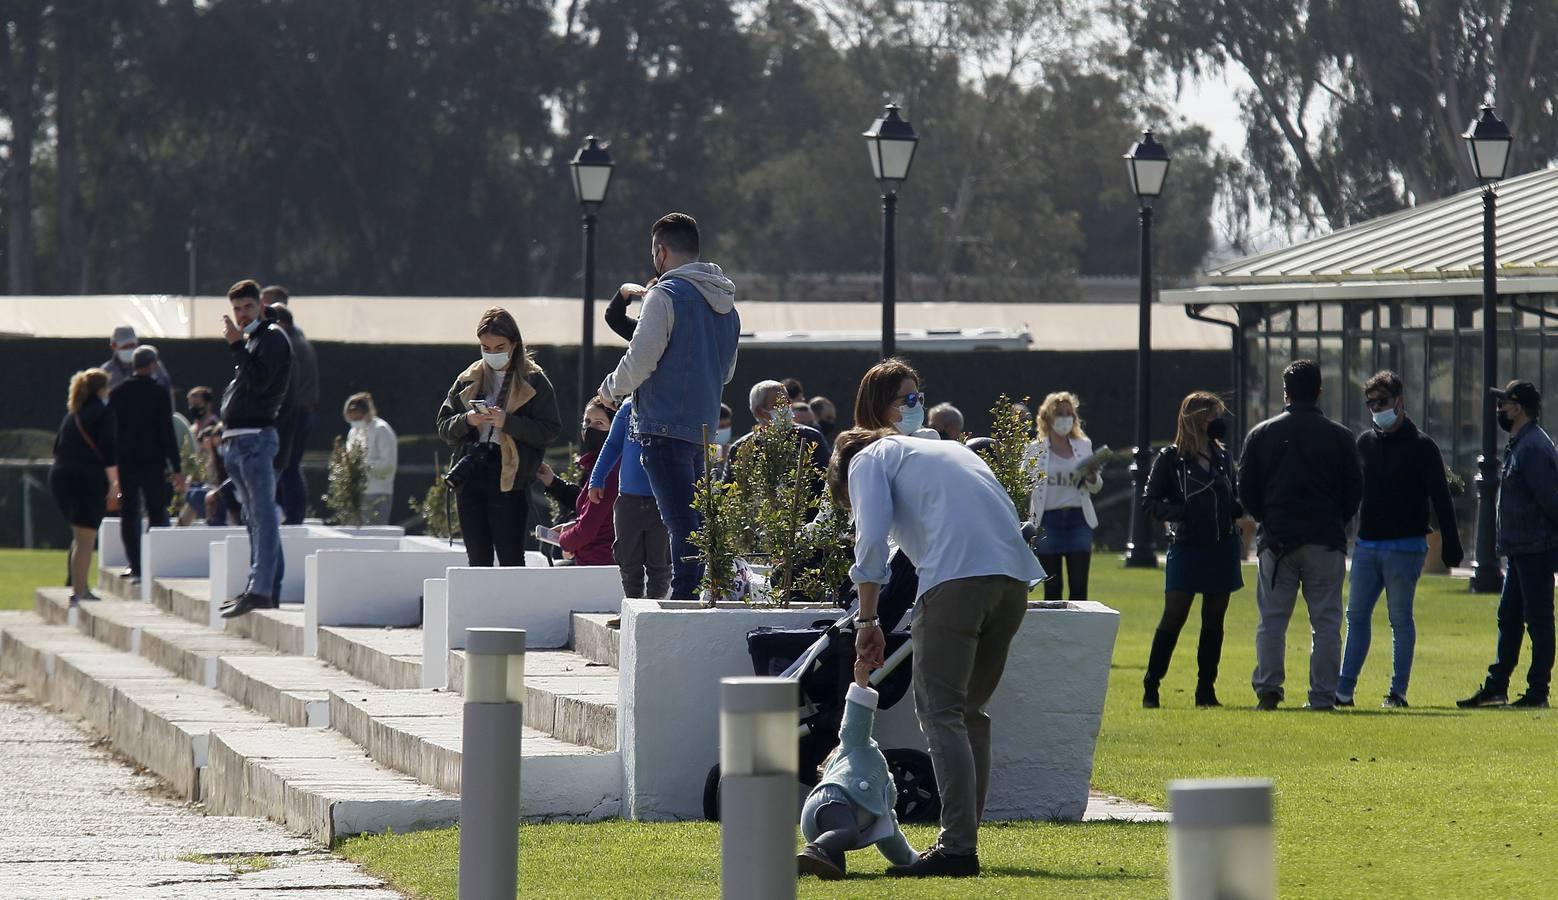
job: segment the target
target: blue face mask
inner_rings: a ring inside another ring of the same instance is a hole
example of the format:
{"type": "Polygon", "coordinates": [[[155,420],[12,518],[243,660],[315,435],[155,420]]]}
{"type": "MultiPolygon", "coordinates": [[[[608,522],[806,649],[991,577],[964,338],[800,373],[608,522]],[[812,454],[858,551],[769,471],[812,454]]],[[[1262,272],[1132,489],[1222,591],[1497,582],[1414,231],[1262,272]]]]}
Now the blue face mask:
{"type": "Polygon", "coordinates": [[[896,425],[901,434],[910,435],[923,428],[925,412],[924,407],[921,403],[911,407],[903,406],[897,407],[902,417],[896,425]]]}
{"type": "Polygon", "coordinates": [[[1383,430],[1387,430],[1394,426],[1398,420],[1399,416],[1395,409],[1391,408],[1385,410],[1377,411],[1372,413],[1372,420],[1377,427],[1383,430]]]}
{"type": "Polygon", "coordinates": [[[723,427],[716,430],[716,444],[725,445],[730,443],[732,438],[732,427],[723,427]]]}

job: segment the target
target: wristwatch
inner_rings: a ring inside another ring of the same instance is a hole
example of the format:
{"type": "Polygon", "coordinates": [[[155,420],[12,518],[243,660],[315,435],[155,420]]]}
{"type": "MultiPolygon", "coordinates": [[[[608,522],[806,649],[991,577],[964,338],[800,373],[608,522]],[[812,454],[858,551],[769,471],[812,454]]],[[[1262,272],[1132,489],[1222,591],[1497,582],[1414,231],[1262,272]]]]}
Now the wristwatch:
{"type": "Polygon", "coordinates": [[[880,627],[880,617],[874,617],[869,619],[861,619],[857,618],[853,620],[857,629],[863,628],[880,627]]]}

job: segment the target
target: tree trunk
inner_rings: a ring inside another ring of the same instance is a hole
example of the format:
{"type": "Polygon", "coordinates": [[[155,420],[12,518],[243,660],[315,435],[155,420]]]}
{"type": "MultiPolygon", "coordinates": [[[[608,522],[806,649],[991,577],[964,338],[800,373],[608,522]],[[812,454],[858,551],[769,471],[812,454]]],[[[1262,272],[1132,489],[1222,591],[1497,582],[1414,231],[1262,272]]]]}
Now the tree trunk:
{"type": "Polygon", "coordinates": [[[58,292],[65,294],[85,293],[86,228],[82,217],[81,182],[81,163],[78,115],[81,81],[82,12],[75,3],[61,2],[54,9],[54,25],[56,68],[56,193],[58,292]]]}
{"type": "Polygon", "coordinates": [[[32,162],[36,125],[38,54],[40,39],[40,13],[37,7],[23,3],[23,11],[14,16],[10,24],[14,25],[14,35],[0,42],[0,64],[3,68],[6,108],[11,125],[10,153],[6,173],[6,198],[8,209],[8,289],[11,294],[32,294],[35,290],[34,267],[35,244],[32,217],[32,162]]]}

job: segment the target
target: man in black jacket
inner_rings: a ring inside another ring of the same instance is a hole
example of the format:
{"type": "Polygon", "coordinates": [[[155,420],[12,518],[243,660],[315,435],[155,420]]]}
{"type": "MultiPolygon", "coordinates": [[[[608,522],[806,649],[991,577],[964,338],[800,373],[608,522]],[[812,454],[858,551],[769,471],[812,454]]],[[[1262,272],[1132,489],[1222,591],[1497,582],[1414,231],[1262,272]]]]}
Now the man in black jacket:
{"type": "Polygon", "coordinates": [[[158,353],[152,345],[139,345],[132,355],[132,375],[112,389],[109,401],[116,417],[121,503],[120,522],[122,539],[129,565],[124,574],[138,580],[141,576],[141,520],[143,499],[147,522],[153,527],[167,527],[169,523],[168,472],[172,473],[181,490],[180,453],[174,430],[171,400],[167,388],[157,381],[158,353]]]}
{"type": "Polygon", "coordinates": [[[1448,568],[1459,565],[1464,555],[1439,447],[1406,416],[1403,381],[1396,373],[1386,370],[1373,375],[1365,385],[1365,397],[1374,425],[1356,440],[1363,467],[1363,495],[1359,528],[1350,575],[1346,644],[1337,691],[1337,705],[1352,706],[1357,682],[1370,647],[1373,613],[1381,592],[1385,591],[1393,639],[1393,669],[1390,689],[1381,706],[1404,709],[1415,647],[1414,596],[1428,548],[1429,509],[1432,505],[1441,533],[1441,559],[1448,568]]]}
{"type": "Polygon", "coordinates": [[[1362,473],[1353,432],[1325,417],[1316,406],[1321,392],[1321,371],[1313,360],[1296,360],[1283,371],[1286,411],[1257,425],[1247,436],[1239,466],[1238,493],[1245,510],[1258,522],[1259,574],[1257,601],[1260,619],[1256,634],[1257,664],[1251,680],[1261,710],[1275,710],[1284,698],[1286,632],[1301,585],[1311,624],[1312,641],[1308,706],[1314,709],[1334,709],[1341,656],[1342,586],[1345,573],[1346,527],[1359,508],[1362,491],[1362,473]]]}
{"type": "Polygon", "coordinates": [[[234,377],[225,389],[221,407],[223,426],[222,458],[245,511],[245,522],[251,544],[251,570],[245,591],[222,604],[222,617],[231,619],[256,609],[277,607],[284,566],[280,541],[274,467],[278,449],[276,422],[284,403],[292,366],[292,348],[280,326],[262,317],[259,285],[251,279],[236,283],[228,292],[233,315],[223,317],[224,333],[235,363],[234,377]]]}

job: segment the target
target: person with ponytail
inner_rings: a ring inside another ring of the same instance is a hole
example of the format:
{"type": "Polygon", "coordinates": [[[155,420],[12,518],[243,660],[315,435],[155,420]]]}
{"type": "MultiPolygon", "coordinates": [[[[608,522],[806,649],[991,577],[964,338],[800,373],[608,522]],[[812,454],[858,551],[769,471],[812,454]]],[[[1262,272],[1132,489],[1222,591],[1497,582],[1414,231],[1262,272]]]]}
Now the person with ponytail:
{"type": "Polygon", "coordinates": [[[1224,621],[1231,594],[1242,588],[1241,545],[1237,521],[1244,514],[1236,496],[1234,467],[1224,441],[1228,428],[1225,403],[1215,394],[1196,390],[1181,401],[1175,443],[1160,450],[1152,465],[1142,505],[1145,512],[1166,525],[1169,541],[1165,571],[1165,606],[1154,636],[1144,681],[1143,707],[1159,708],[1159,690],[1196,593],[1202,596],[1201,627],[1197,659],[1198,672],[1195,702],[1198,707],[1220,707],[1215,690],[1224,633],[1224,621]]]}
{"type": "Polygon", "coordinates": [[[455,451],[454,469],[461,470],[455,486],[459,522],[470,566],[523,566],[527,523],[527,488],[536,477],[545,451],[562,429],[554,390],[544,371],[530,357],[513,316],[501,307],[484,311],[476,330],[482,356],[457,377],[437,416],[437,431],[455,451]]]}

